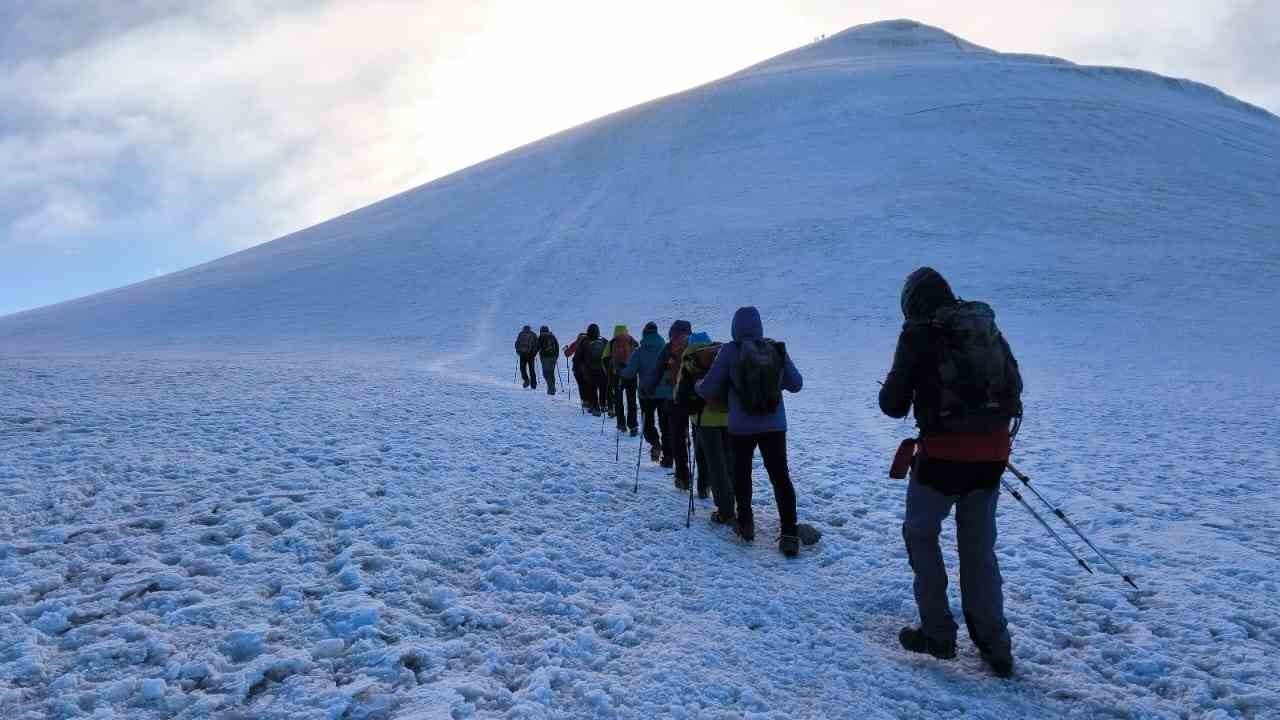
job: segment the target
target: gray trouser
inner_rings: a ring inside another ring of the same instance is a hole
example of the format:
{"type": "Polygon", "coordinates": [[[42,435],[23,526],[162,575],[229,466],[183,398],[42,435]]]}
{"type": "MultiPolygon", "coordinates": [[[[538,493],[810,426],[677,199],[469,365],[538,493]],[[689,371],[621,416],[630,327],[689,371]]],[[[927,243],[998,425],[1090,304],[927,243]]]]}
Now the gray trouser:
{"type": "Polygon", "coordinates": [[[929,638],[954,643],[957,627],[952,615],[947,594],[947,573],[939,543],[942,522],[955,505],[962,606],[970,637],[979,648],[994,655],[1009,655],[1010,640],[1003,608],[1002,581],[994,548],[997,535],[996,514],[999,488],[975,490],[960,496],[945,495],[917,481],[913,472],[908,486],[903,534],[914,574],[914,589],[923,631],[929,638]]]}
{"type": "Polygon", "coordinates": [[[705,466],[700,465],[700,470],[705,470],[710,482],[712,495],[717,509],[722,517],[735,517],[735,497],[731,477],[732,467],[729,456],[730,451],[726,427],[703,427],[695,425],[695,439],[705,466]]]}
{"type": "Polygon", "coordinates": [[[540,357],[540,360],[548,394],[553,396],[556,392],[556,366],[558,358],[554,357],[540,357]]]}

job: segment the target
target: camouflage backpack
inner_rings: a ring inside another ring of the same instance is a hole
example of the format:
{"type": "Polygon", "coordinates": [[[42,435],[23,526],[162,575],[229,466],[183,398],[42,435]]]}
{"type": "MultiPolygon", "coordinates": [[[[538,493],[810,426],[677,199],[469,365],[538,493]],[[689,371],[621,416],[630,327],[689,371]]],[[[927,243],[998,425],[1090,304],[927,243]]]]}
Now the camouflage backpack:
{"type": "Polygon", "coordinates": [[[937,375],[940,399],[938,420],[943,430],[954,432],[983,432],[1007,426],[1010,419],[1021,416],[1022,381],[1017,363],[995,322],[994,312],[986,303],[959,301],[936,311],[931,325],[939,331],[937,375]]]}

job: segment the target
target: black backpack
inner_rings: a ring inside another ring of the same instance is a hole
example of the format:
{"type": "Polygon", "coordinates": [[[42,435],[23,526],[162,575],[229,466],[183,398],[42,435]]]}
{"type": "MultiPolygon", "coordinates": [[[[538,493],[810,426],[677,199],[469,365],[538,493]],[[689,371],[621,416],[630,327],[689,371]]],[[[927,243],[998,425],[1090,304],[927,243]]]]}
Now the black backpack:
{"type": "Polygon", "coordinates": [[[602,336],[590,342],[587,348],[589,368],[593,370],[603,370],[603,356],[608,343],[602,336]]]}
{"type": "Polygon", "coordinates": [[[937,376],[939,391],[938,420],[943,430],[951,432],[981,432],[1006,427],[1009,421],[1022,414],[1021,395],[1023,387],[1018,365],[995,322],[994,311],[983,302],[960,301],[937,310],[931,324],[937,331],[937,376]]]}
{"type": "Polygon", "coordinates": [[[537,340],[537,336],[531,331],[526,330],[521,332],[517,338],[516,347],[517,352],[522,355],[528,355],[534,352],[537,340]]]}
{"type": "Polygon", "coordinates": [[[785,345],[766,338],[753,338],[738,342],[738,359],[733,371],[732,384],[743,409],[748,415],[761,416],[773,414],[782,402],[782,384],[786,361],[785,345]]]}
{"type": "Polygon", "coordinates": [[[539,340],[540,352],[540,356],[545,359],[552,360],[557,358],[559,351],[559,346],[558,341],[554,334],[549,332],[542,335],[539,340]]]}

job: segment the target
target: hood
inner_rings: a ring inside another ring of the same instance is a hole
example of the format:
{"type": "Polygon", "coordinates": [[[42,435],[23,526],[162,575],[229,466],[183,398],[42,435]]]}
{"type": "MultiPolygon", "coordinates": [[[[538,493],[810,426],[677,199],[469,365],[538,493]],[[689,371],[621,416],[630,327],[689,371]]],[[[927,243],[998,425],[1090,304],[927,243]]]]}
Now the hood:
{"type": "Polygon", "coordinates": [[[548,326],[544,325],[540,327],[540,333],[550,333],[550,330],[548,326]]]}
{"type": "Polygon", "coordinates": [[[658,333],[658,327],[655,322],[651,321],[644,325],[643,330],[643,335],[656,334],[658,333]]]}
{"type": "Polygon", "coordinates": [[[689,340],[689,346],[691,347],[711,344],[712,341],[708,333],[704,332],[698,332],[690,335],[689,340]]]}
{"type": "Polygon", "coordinates": [[[588,339],[594,340],[600,337],[600,333],[599,326],[593,323],[588,326],[586,336],[587,334],[588,339]]]}
{"type": "Polygon", "coordinates": [[[763,337],[763,330],[762,321],[758,310],[753,306],[746,306],[738,309],[735,313],[732,323],[732,340],[737,341],[763,337]]]}
{"type": "Polygon", "coordinates": [[[670,326],[668,333],[668,338],[671,339],[679,335],[689,335],[692,331],[692,327],[690,322],[685,320],[677,320],[670,326]]]}
{"type": "Polygon", "coordinates": [[[532,332],[531,327],[530,325],[524,325],[522,329],[522,332],[532,332]]]}
{"type": "Polygon", "coordinates": [[[929,267],[921,267],[910,274],[904,283],[900,301],[903,317],[909,320],[926,320],[932,317],[935,311],[942,306],[953,303],[956,299],[949,285],[940,273],[929,267]]]}
{"type": "Polygon", "coordinates": [[[613,337],[618,337],[629,334],[628,327],[624,324],[617,324],[614,328],[613,333],[613,337]]]}

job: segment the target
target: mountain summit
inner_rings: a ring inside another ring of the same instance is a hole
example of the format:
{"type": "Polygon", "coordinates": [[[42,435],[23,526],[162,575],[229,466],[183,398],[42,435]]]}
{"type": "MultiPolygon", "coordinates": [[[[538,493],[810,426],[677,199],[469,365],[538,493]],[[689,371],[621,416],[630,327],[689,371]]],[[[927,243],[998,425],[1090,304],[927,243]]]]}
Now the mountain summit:
{"type": "Polygon", "coordinates": [[[854,26],[810,45],[788,52],[743,71],[743,74],[768,69],[792,68],[828,62],[886,59],[902,62],[909,55],[927,55],[946,57],[966,53],[993,54],[991,50],[966,41],[944,30],[908,19],[898,19],[854,26]]]}

